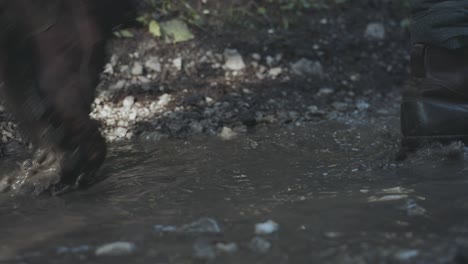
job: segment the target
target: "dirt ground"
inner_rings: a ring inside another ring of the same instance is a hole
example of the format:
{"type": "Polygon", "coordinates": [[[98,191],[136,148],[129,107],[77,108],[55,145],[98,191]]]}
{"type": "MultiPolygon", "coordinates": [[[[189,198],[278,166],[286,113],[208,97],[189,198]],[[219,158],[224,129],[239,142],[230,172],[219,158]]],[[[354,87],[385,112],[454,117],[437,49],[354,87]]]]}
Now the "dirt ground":
{"type": "MultiPolygon", "coordinates": [[[[195,37],[192,41],[169,44],[149,34],[145,27],[130,28],[133,38],[113,38],[109,46],[109,62],[103,74],[92,116],[102,122],[104,133],[109,141],[130,139],[159,140],[163,138],[185,138],[194,136],[217,135],[229,138],[252,131],[261,126],[300,126],[306,123],[337,119],[355,122],[396,114],[398,110],[399,92],[407,76],[409,37],[405,24],[408,12],[404,2],[384,1],[337,1],[328,3],[314,2],[314,7],[306,8],[293,1],[297,6],[287,8],[281,1],[191,1],[190,11],[201,15],[203,23],[191,23],[184,10],[180,13],[155,14],[156,19],[167,20],[176,17],[184,18],[195,37]]],[[[5,147],[4,152],[21,140],[13,121],[2,108],[0,126],[2,133],[0,141],[5,147]]]]}

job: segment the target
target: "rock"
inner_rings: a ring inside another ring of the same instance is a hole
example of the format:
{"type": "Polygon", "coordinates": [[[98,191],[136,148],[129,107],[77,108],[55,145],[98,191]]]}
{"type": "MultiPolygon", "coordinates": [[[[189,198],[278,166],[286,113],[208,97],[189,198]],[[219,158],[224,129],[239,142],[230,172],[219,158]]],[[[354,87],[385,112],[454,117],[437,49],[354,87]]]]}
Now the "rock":
{"type": "Polygon", "coordinates": [[[153,227],[155,231],[160,232],[175,232],[177,231],[177,227],[176,226],[166,225],[154,225],[153,227]]]}
{"type": "Polygon", "coordinates": [[[238,134],[231,129],[232,128],[227,127],[223,127],[221,132],[219,136],[224,140],[230,140],[236,138],[238,134]]]}
{"type": "Polygon", "coordinates": [[[412,217],[417,216],[421,216],[426,214],[426,209],[417,204],[413,199],[408,199],[408,200],[406,203],[406,204],[405,208],[408,216],[412,217]]]}
{"type": "Polygon", "coordinates": [[[272,246],[270,242],[264,238],[260,237],[255,237],[250,241],[249,246],[249,248],[254,252],[263,254],[268,252],[271,248],[271,246],[272,246]]]}
{"type": "Polygon", "coordinates": [[[257,53],[253,53],[251,56],[253,60],[258,61],[262,60],[261,59],[261,55],[257,53]]]}
{"type": "Polygon", "coordinates": [[[348,104],[343,102],[333,102],[332,104],[333,108],[334,108],[339,111],[346,111],[348,107],[348,104]]]}
{"type": "Polygon", "coordinates": [[[128,109],[130,109],[134,104],[135,100],[133,96],[129,96],[125,97],[122,103],[123,104],[123,108],[128,109]]]}
{"type": "Polygon", "coordinates": [[[385,28],[383,24],[378,22],[372,22],[367,25],[365,31],[364,36],[369,39],[374,40],[383,40],[385,37],[386,33],[385,28]]]}
{"type": "Polygon", "coordinates": [[[265,235],[273,233],[279,230],[279,225],[275,222],[271,220],[269,220],[263,223],[257,223],[255,226],[255,234],[260,235],[265,235]]]}
{"type": "Polygon", "coordinates": [[[131,74],[136,76],[138,75],[142,75],[143,73],[143,65],[141,63],[137,62],[135,62],[131,70],[131,74]]]}
{"type": "Polygon", "coordinates": [[[68,247],[62,246],[57,248],[56,253],[58,254],[77,253],[81,253],[89,251],[92,249],[90,246],[86,245],[81,245],[83,246],[73,247],[68,247]]]}
{"type": "Polygon", "coordinates": [[[199,259],[212,260],[216,258],[216,254],[215,249],[212,244],[205,240],[198,239],[194,244],[193,247],[193,254],[195,258],[199,259]]]}
{"type": "Polygon", "coordinates": [[[114,242],[112,243],[106,244],[99,247],[95,250],[95,254],[98,256],[118,256],[129,255],[135,252],[136,250],[136,246],[134,243],[130,242],[114,242]]]}
{"type": "Polygon", "coordinates": [[[324,73],[323,72],[323,68],[320,62],[318,61],[312,61],[305,58],[301,58],[301,59],[291,64],[291,69],[294,74],[302,76],[313,75],[320,77],[322,77],[324,73]]]}
{"type": "Polygon", "coordinates": [[[356,103],[356,108],[361,111],[363,111],[369,109],[370,105],[370,104],[362,100],[358,100],[356,103]]]}
{"type": "Polygon", "coordinates": [[[114,74],[114,70],[113,66],[109,63],[105,65],[103,73],[111,75],[114,74]]]}
{"type": "Polygon", "coordinates": [[[159,98],[158,103],[157,101],[157,106],[158,108],[162,108],[168,105],[168,104],[172,99],[171,95],[166,93],[162,95],[159,98]]]}
{"type": "Polygon", "coordinates": [[[161,72],[161,64],[158,57],[153,57],[155,56],[151,57],[145,62],[145,65],[146,69],[147,69],[154,72],[161,72]]]}
{"type": "Polygon", "coordinates": [[[326,88],[322,88],[318,91],[317,96],[327,95],[331,94],[335,92],[335,90],[331,88],[325,87],[326,88]]]}
{"type": "Polygon", "coordinates": [[[268,72],[269,77],[274,78],[275,78],[282,73],[282,68],[280,67],[274,67],[276,68],[271,68],[268,72]]]}
{"type": "Polygon", "coordinates": [[[230,243],[225,243],[219,242],[217,243],[216,244],[216,248],[218,252],[232,254],[238,251],[238,246],[237,244],[232,242],[230,243]]]}
{"type": "Polygon", "coordinates": [[[119,128],[115,129],[115,136],[117,136],[119,138],[125,138],[125,135],[126,137],[128,131],[127,128],[123,127],[117,127],[119,128]]]}
{"type": "Polygon", "coordinates": [[[153,142],[161,141],[161,140],[169,138],[170,137],[166,134],[163,134],[159,132],[155,131],[156,132],[151,131],[147,131],[145,132],[144,132],[138,137],[142,140],[153,142]]]}
{"type": "Polygon", "coordinates": [[[408,250],[402,250],[398,251],[395,255],[395,258],[400,261],[407,261],[415,257],[416,257],[420,254],[419,251],[420,250],[410,249],[408,250]]]}
{"type": "Polygon", "coordinates": [[[114,84],[109,87],[110,90],[120,90],[126,87],[127,83],[127,81],[123,80],[119,80],[118,82],[114,84]]]}
{"type": "Polygon", "coordinates": [[[189,224],[184,225],[179,228],[179,232],[190,233],[221,233],[221,229],[215,219],[209,218],[202,218],[198,220],[189,224]]]}
{"type": "Polygon", "coordinates": [[[229,70],[238,71],[244,69],[246,66],[244,62],[242,57],[237,50],[233,49],[225,49],[224,53],[224,57],[225,61],[224,67],[229,70]]]}
{"type": "Polygon", "coordinates": [[[175,68],[180,71],[182,68],[182,58],[180,57],[173,59],[172,63],[174,67],[175,68]]]}

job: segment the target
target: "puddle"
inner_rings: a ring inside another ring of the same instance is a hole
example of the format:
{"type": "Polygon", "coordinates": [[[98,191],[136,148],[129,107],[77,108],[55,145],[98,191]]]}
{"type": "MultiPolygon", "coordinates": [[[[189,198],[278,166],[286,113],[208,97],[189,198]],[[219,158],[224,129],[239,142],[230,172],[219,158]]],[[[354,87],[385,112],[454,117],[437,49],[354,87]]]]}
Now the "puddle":
{"type": "MultiPolygon", "coordinates": [[[[464,253],[468,228],[468,185],[464,154],[452,155],[450,151],[433,149],[423,150],[400,163],[394,160],[398,148],[397,120],[386,121],[387,126],[376,124],[345,124],[330,122],[292,130],[262,131],[227,141],[215,138],[184,141],[164,141],[152,144],[137,142],[111,146],[110,155],[101,173],[107,178],[89,189],[57,197],[17,197],[7,193],[0,195],[0,263],[191,263],[198,260],[210,260],[220,263],[379,263],[454,263],[455,256],[464,253]],[[130,243],[132,250],[117,257],[96,255],[96,249],[111,243],[130,243]],[[255,233],[256,224],[272,221],[280,227],[273,232],[255,233]],[[217,232],[200,232],[206,228],[217,232]]],[[[6,174],[16,161],[11,159],[0,166],[6,174]]]]}

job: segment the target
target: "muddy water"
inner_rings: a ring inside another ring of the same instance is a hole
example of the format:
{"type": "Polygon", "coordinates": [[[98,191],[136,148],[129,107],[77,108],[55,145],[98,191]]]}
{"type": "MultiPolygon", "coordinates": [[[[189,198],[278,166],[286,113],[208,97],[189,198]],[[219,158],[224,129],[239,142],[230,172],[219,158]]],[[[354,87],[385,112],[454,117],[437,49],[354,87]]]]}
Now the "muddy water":
{"type": "MultiPolygon", "coordinates": [[[[468,254],[468,173],[465,169],[466,158],[463,147],[423,149],[402,162],[395,161],[394,157],[397,152],[397,120],[365,124],[347,124],[328,122],[304,128],[259,131],[228,142],[213,138],[152,143],[137,142],[112,146],[110,156],[102,172],[106,179],[91,188],[58,197],[21,197],[3,193],[0,197],[0,263],[202,263],[206,261],[216,263],[461,263],[468,254]],[[121,241],[133,243],[130,252],[118,257],[96,255],[96,249],[105,244],[121,241]],[[255,225],[270,219],[277,223],[280,229],[270,234],[257,235],[254,231],[255,225]],[[199,224],[207,219],[211,227],[199,224]]],[[[2,169],[6,174],[16,160],[3,161],[2,169]]]]}

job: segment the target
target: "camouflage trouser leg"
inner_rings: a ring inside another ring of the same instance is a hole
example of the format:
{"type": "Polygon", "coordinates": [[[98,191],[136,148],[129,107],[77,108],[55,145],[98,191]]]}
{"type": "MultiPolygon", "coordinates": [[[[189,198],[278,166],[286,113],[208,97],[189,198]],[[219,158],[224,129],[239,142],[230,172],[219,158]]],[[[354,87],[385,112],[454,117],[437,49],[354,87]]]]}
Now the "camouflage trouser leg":
{"type": "Polygon", "coordinates": [[[424,43],[451,49],[455,49],[468,46],[468,0],[451,0],[447,1],[433,0],[412,0],[412,22],[410,28],[412,43],[424,43]]]}

